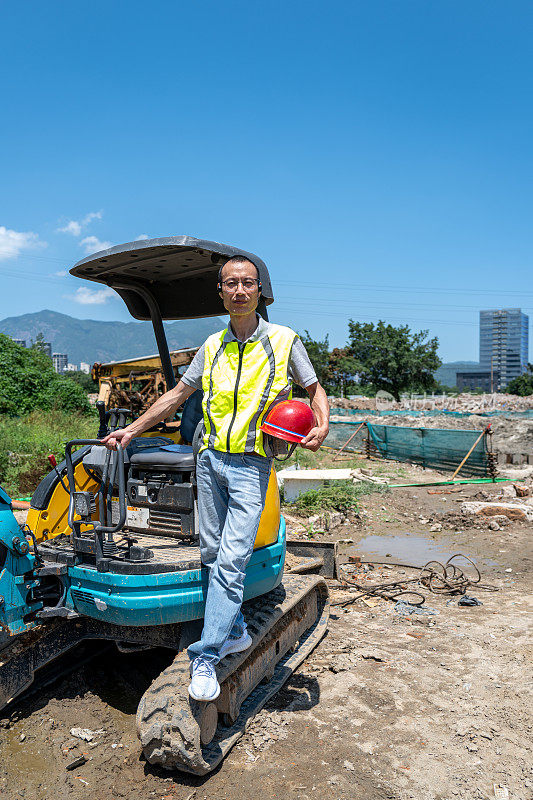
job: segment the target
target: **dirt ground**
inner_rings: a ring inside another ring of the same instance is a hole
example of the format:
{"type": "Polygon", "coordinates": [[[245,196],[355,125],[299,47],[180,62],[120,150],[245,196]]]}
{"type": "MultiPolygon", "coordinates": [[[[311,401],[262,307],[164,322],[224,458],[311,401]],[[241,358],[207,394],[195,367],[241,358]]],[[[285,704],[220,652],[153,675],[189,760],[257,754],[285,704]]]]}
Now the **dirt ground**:
{"type": "MultiPolygon", "coordinates": [[[[435,613],[398,613],[392,601],[358,600],[344,607],[338,604],[354,596],[336,581],[330,581],[332,610],[328,633],[314,653],[251,724],[246,734],[214,774],[202,779],[152,768],[143,760],[135,730],[135,710],[142,692],[170,657],[162,651],[124,656],[111,649],[11,708],[0,722],[0,797],[10,800],[37,800],[67,796],[75,800],[242,800],[326,799],[465,800],[506,796],[504,786],[515,800],[533,798],[531,702],[531,637],[528,629],[532,578],[531,524],[516,522],[493,532],[484,521],[473,527],[458,513],[459,503],[486,489],[471,485],[443,494],[430,494],[427,488],[404,488],[363,498],[359,518],[327,534],[328,539],[351,538],[363,559],[416,564],[462,552],[474,558],[482,573],[482,584],[498,590],[468,589],[483,605],[458,608],[457,599],[428,593],[425,607],[435,613]],[[73,727],[89,728],[95,737],[88,743],[70,734],[73,727]],[[87,763],[69,771],[65,768],[84,753],[87,763]]],[[[356,580],[369,583],[414,575],[406,568],[367,567],[354,565],[356,580]]],[[[435,473],[380,465],[392,476],[428,480],[435,473]]],[[[485,490],[495,494],[501,487],[485,490]]]]}

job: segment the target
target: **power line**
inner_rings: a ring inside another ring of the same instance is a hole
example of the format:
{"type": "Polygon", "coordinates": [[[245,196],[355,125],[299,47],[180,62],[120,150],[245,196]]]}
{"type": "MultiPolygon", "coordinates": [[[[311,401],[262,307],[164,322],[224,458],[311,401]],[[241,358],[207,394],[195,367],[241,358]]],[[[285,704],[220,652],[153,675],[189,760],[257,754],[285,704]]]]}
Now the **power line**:
{"type": "Polygon", "coordinates": [[[375,291],[387,291],[415,293],[438,293],[488,295],[507,295],[523,297],[524,296],[533,296],[533,292],[528,292],[520,290],[515,291],[495,289],[455,289],[448,287],[411,287],[382,284],[377,285],[369,284],[362,284],[356,281],[350,284],[335,283],[331,282],[323,283],[319,282],[297,281],[276,280],[275,285],[280,285],[326,289],[338,289],[344,291],[348,289],[352,291],[368,290],[375,291]]]}
{"type": "MultiPolygon", "coordinates": [[[[28,254],[25,254],[21,256],[24,259],[53,262],[65,264],[65,259],[58,259],[53,257],[47,256],[40,256],[28,254]]],[[[0,256],[4,255],[8,258],[18,258],[20,254],[13,254],[12,250],[0,250],[0,256]]]]}
{"type": "MultiPolygon", "coordinates": [[[[389,291],[415,293],[441,293],[487,295],[506,295],[522,297],[527,296],[533,296],[533,292],[498,289],[457,289],[446,287],[409,287],[390,284],[366,284],[355,281],[351,283],[314,282],[297,280],[291,281],[275,279],[275,285],[282,285],[302,287],[339,289],[344,291],[348,289],[354,291],[366,290],[377,291],[389,291]]],[[[29,254],[24,254],[21,258],[45,262],[49,262],[65,264],[66,259],[60,259],[49,256],[41,256],[29,254]]],[[[13,256],[12,251],[8,250],[0,250],[0,255],[13,256]]]]}
{"type": "MultiPolygon", "coordinates": [[[[457,311],[479,311],[481,307],[477,306],[448,305],[443,303],[436,304],[422,303],[396,303],[388,301],[376,300],[375,305],[380,307],[382,306],[406,308],[413,308],[440,309],[444,308],[457,311]]],[[[347,305],[355,307],[361,306],[368,307],[370,301],[356,301],[329,299],[324,300],[323,298],[312,297],[306,298],[302,297],[282,296],[279,301],[291,301],[297,303],[313,303],[341,305],[347,305]]],[[[528,308],[523,310],[528,313],[528,308]]]]}
{"type": "MultiPolygon", "coordinates": [[[[399,318],[391,317],[387,316],[386,321],[391,321],[407,323],[434,325],[436,324],[457,325],[464,325],[478,328],[478,323],[474,322],[443,320],[432,319],[430,320],[412,318],[403,316],[399,318]]],[[[325,316],[338,318],[343,317],[347,319],[349,315],[325,311],[314,311],[307,309],[296,309],[292,307],[286,307],[276,304],[276,310],[286,312],[293,314],[318,316],[322,317],[325,316]]],[[[364,319],[373,320],[379,317],[379,314],[369,315],[357,314],[357,319],[364,319]]]]}
{"type": "Polygon", "coordinates": [[[64,279],[60,276],[48,275],[44,275],[41,273],[35,273],[19,271],[16,272],[2,269],[0,272],[0,276],[18,278],[25,278],[30,280],[33,282],[39,282],[48,284],[53,283],[58,283],[64,279]]]}

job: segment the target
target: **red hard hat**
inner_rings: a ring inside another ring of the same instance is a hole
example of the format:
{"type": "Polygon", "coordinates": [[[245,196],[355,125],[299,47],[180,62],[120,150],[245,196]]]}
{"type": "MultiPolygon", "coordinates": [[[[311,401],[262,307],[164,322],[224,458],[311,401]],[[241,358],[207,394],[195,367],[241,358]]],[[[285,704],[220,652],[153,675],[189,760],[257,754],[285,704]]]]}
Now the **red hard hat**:
{"type": "Polygon", "coordinates": [[[287,400],[277,404],[267,414],[261,426],[262,431],[276,438],[299,444],[316,424],[314,413],[308,405],[298,400],[287,400]]]}

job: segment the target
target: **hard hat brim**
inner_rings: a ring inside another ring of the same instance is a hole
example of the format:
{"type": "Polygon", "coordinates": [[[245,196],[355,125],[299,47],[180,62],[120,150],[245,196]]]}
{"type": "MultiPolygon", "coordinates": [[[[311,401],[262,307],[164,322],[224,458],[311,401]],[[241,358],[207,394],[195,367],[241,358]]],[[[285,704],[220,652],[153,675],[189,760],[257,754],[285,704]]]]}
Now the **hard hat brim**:
{"type": "Polygon", "coordinates": [[[276,438],[295,443],[301,443],[305,437],[305,435],[295,433],[264,421],[260,428],[263,433],[267,433],[276,438]]]}

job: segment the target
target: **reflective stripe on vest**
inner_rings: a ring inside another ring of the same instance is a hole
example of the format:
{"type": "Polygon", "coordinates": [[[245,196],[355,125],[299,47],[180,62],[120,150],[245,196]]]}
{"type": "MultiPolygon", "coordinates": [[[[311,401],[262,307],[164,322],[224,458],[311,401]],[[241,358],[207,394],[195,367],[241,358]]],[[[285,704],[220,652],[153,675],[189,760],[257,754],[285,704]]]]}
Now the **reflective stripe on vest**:
{"type": "Polygon", "coordinates": [[[287,399],[291,396],[288,374],[289,359],[293,343],[297,335],[291,328],[270,324],[268,334],[256,341],[242,343],[237,341],[225,342],[226,330],[209,337],[205,344],[205,358],[202,384],[204,393],[203,406],[205,433],[202,448],[209,447],[220,451],[233,453],[254,452],[265,455],[260,427],[266,414],[275,403],[287,399]]]}

